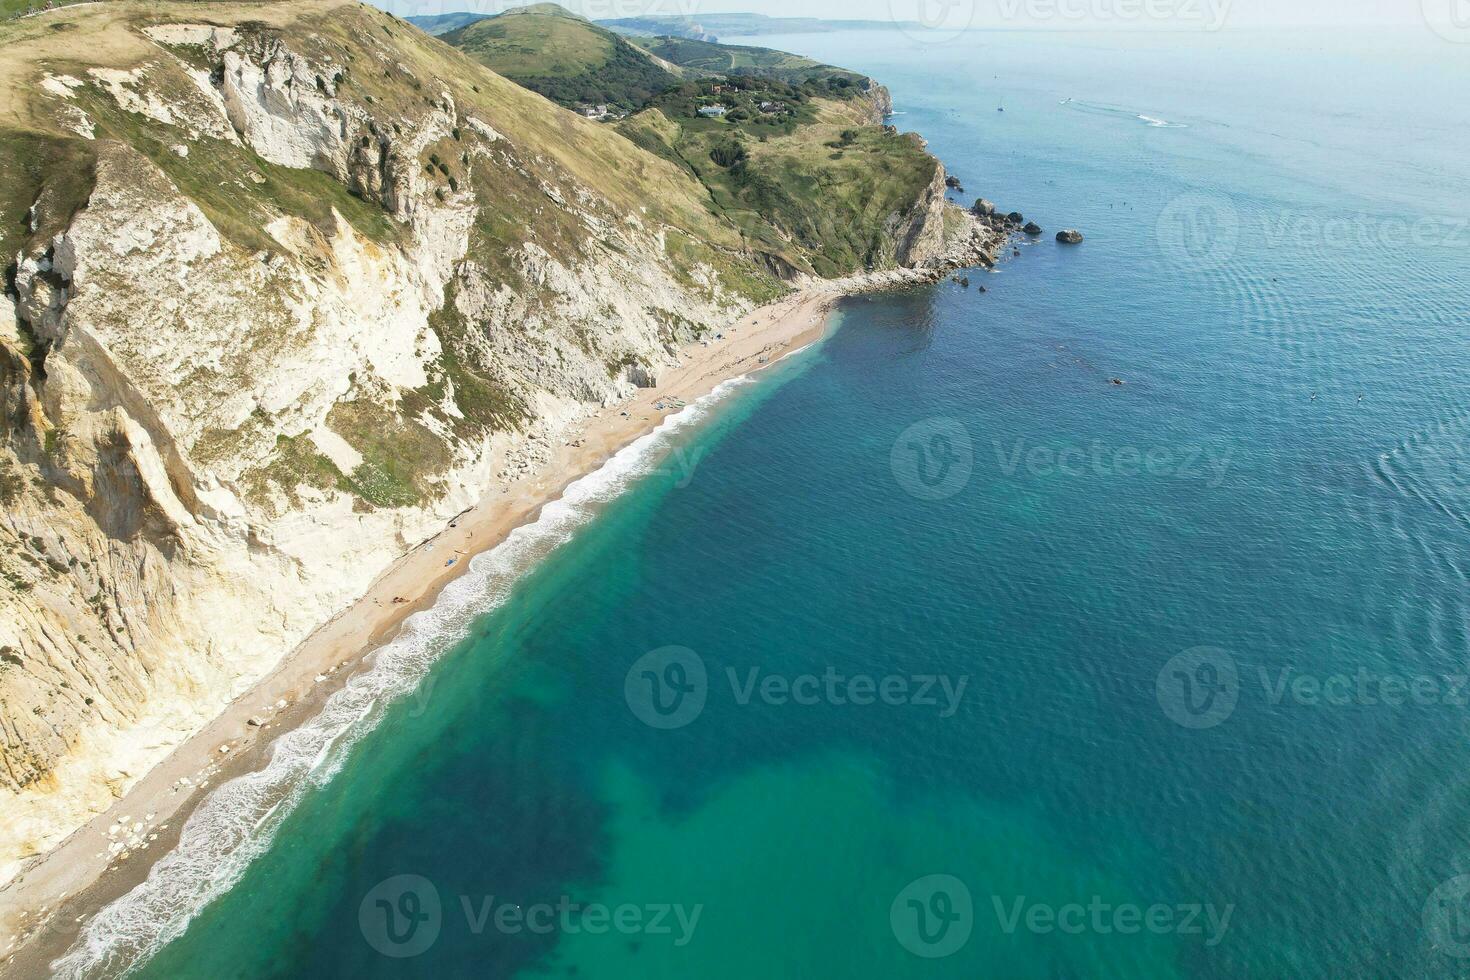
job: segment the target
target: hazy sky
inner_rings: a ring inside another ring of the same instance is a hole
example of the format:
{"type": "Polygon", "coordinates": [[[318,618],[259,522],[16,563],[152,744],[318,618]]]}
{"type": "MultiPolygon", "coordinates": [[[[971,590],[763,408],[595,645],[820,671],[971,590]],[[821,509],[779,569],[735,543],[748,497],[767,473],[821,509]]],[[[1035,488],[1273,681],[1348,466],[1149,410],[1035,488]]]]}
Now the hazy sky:
{"type": "MultiPolygon", "coordinates": [[[[1425,27],[1426,10],[1433,16],[1458,16],[1470,22],[1470,0],[564,0],[563,5],[593,19],[659,14],[682,14],[698,18],[701,13],[755,12],[778,16],[805,16],[883,20],[900,19],[947,27],[957,26],[1033,28],[1127,28],[1200,29],[1305,26],[1328,27],[1374,25],[1425,27]]],[[[401,16],[468,10],[491,14],[521,4],[504,0],[373,0],[376,4],[401,16]]]]}

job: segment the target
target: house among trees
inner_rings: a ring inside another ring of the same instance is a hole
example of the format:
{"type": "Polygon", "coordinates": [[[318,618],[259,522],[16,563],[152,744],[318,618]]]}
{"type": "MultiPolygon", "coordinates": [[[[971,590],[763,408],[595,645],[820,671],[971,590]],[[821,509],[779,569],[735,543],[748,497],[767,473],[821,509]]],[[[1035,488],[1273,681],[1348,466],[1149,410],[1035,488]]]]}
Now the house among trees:
{"type": "Polygon", "coordinates": [[[698,110],[698,115],[709,118],[717,118],[722,117],[727,113],[727,108],[723,105],[716,104],[712,105],[701,106],[698,110]]]}

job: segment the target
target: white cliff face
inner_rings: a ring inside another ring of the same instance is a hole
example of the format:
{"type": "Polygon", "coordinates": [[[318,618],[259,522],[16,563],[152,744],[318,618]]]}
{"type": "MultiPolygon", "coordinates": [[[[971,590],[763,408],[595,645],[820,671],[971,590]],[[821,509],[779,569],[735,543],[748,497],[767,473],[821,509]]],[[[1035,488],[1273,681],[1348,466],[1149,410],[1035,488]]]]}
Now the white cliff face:
{"type": "Polygon", "coordinates": [[[295,54],[278,36],[196,25],[150,27],[160,58],[137,68],[97,70],[47,86],[44,101],[60,129],[97,126],[95,179],[89,198],[61,232],[17,258],[13,298],[0,303],[0,574],[0,880],[80,824],[268,671],[313,629],[358,596],[380,571],[502,480],[530,468],[571,424],[632,392],[627,362],[656,373],[694,328],[722,326],[751,303],[722,289],[711,270],[675,268],[655,224],[615,213],[554,163],[522,159],[513,136],[461,116],[448,93],[420,98],[416,112],[382,110],[339,93],[340,62],[295,54]],[[372,236],[332,206],[316,222],[288,211],[271,192],[291,174],[228,173],[229,195],[192,197],[170,165],[111,135],[121,125],[158,127],[190,167],[245,148],[278,167],[322,172],[382,213],[386,231],[372,236]],[[536,223],[511,250],[490,250],[486,228],[503,235],[493,184],[524,209],[534,186],[536,223]],[[252,240],[243,241],[216,217],[230,206],[259,217],[252,240]],[[172,59],[186,45],[194,60],[172,59]]]}
{"type": "Polygon", "coordinates": [[[945,213],[953,207],[948,205],[945,196],[945,168],[936,162],[933,178],[911,210],[900,218],[892,230],[898,243],[896,255],[900,265],[914,267],[927,265],[943,259],[947,245],[945,213]]]}
{"type": "MultiPolygon", "coordinates": [[[[707,192],[667,163],[473,66],[362,4],[341,4],[307,30],[284,32],[260,25],[148,24],[127,39],[150,46],[146,57],[86,69],[42,63],[28,110],[78,164],[76,174],[47,174],[29,207],[26,238],[0,304],[0,882],[90,817],[271,669],[315,628],[353,601],[387,565],[440,530],[449,519],[543,462],[572,426],[654,381],[687,341],[728,324],[781,285],[704,211],[707,192]]],[[[975,260],[995,243],[944,201],[944,172],[939,167],[927,191],[887,221],[899,261],[916,266],[975,260]]],[[[876,88],[870,108],[882,115],[887,93],[876,88]]]]}

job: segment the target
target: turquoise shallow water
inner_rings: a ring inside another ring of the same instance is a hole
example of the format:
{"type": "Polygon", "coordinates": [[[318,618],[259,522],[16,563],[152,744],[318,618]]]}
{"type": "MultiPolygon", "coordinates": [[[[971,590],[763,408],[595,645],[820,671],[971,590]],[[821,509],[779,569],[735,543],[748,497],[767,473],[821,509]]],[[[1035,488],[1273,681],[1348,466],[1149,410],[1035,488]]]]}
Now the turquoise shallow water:
{"type": "Polygon", "coordinates": [[[363,701],[371,730],[335,754],[340,771],[268,820],[273,843],[141,971],[145,977],[469,976],[696,977],[1459,976],[1469,971],[1463,875],[1470,871],[1470,695],[1466,603],[1470,405],[1469,136],[1464,49],[1425,37],[1000,35],[937,46],[868,33],[762,40],[875,74],[893,89],[902,128],[919,130],[970,190],[1040,220],[1049,235],[969,291],[953,284],[847,303],[829,339],[743,388],[671,438],[665,464],[586,510],[596,514],[507,591],[407,696],[363,701]],[[1049,239],[1063,225],[1084,229],[1087,244],[1067,250],[1049,239]]]}

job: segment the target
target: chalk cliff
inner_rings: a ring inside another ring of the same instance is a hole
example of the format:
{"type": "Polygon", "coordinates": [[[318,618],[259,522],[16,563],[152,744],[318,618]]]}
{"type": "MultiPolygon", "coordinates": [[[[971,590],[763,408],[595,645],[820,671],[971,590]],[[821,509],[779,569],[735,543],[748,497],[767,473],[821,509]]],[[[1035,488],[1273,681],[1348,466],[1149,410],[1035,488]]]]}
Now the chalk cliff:
{"type": "MultiPolygon", "coordinates": [[[[535,466],[573,423],[646,383],[687,343],[787,289],[685,171],[497,76],[399,20],[366,6],[334,0],[241,6],[128,2],[64,11],[7,25],[0,74],[24,94],[0,114],[0,164],[17,178],[0,196],[5,294],[0,306],[0,881],[99,809],[365,589],[376,574],[507,478],[535,466]]],[[[944,170],[935,163],[935,181],[890,224],[901,264],[936,263],[975,226],[944,204],[944,170]]]]}

